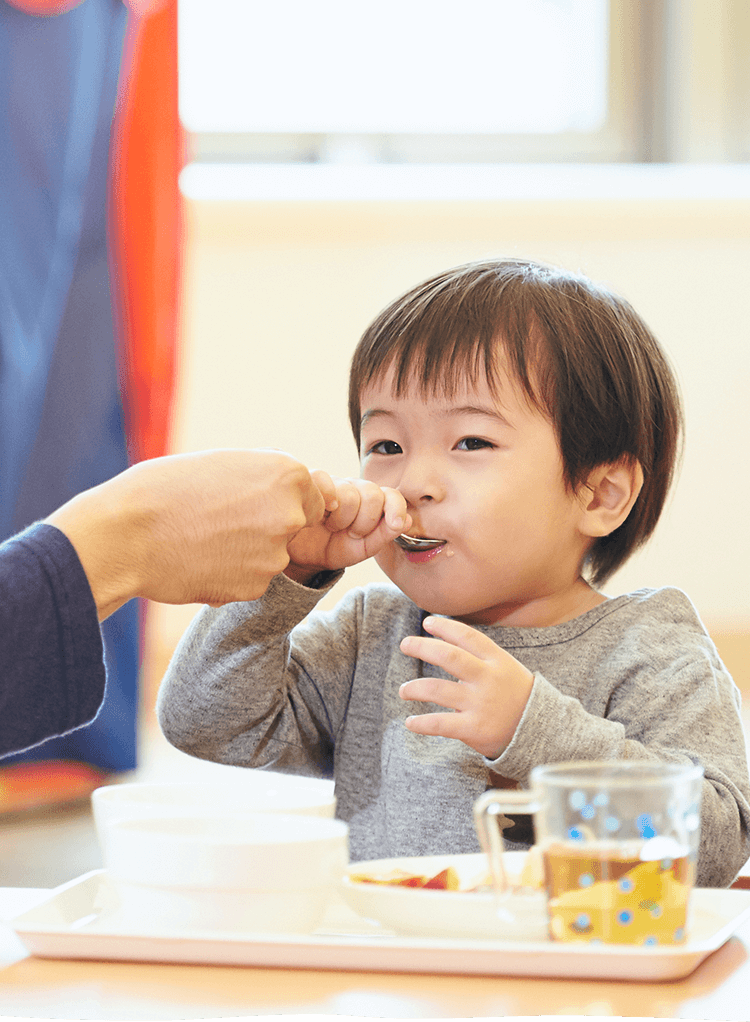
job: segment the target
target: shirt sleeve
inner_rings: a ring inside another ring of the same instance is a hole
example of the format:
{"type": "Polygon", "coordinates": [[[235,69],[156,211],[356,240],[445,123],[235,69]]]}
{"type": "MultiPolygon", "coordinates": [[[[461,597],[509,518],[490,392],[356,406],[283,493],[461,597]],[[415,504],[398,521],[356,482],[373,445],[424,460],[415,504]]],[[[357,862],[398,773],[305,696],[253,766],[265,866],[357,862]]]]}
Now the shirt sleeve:
{"type": "Polygon", "coordinates": [[[0,756],[19,751],[90,722],[96,715],[104,696],[106,674],[103,658],[103,646],[94,599],[82,565],[71,543],[59,529],[46,524],[37,524],[0,545],[0,756]]]}
{"type": "Polygon", "coordinates": [[[309,615],[312,610],[340,576],[340,572],[319,590],[296,584],[283,575],[274,578],[265,594],[256,601],[230,604],[217,609],[205,607],[196,616],[177,649],[160,688],[157,704],[158,721],[169,742],[188,754],[216,762],[248,767],[265,767],[284,772],[333,777],[333,753],[337,729],[344,716],[355,656],[356,637],[347,616],[340,611],[309,615]]]}

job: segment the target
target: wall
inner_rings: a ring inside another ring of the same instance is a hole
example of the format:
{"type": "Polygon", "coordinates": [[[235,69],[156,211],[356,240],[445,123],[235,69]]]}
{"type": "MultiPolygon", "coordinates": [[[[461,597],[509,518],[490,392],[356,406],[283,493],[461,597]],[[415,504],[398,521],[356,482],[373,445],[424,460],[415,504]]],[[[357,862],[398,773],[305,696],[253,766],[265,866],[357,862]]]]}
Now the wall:
{"type": "MultiPolygon", "coordinates": [[[[488,255],[520,255],[558,263],[604,281],[631,300],[665,345],[677,369],[685,400],[688,426],[685,459],[672,499],[652,543],[614,578],[606,590],[613,594],[646,585],[677,584],[689,593],[742,686],[750,687],[750,547],[747,524],[750,489],[747,446],[750,438],[750,333],[744,299],[750,277],[750,187],[670,188],[662,184],[637,190],[593,189],[535,196],[521,185],[510,200],[491,195],[436,199],[352,197],[348,200],[238,198],[234,201],[189,197],[184,337],[175,450],[271,445],[289,451],[309,465],[340,474],[357,474],[357,460],[346,417],[346,385],[349,356],[362,330],[387,301],[435,271],[488,255]]],[[[151,623],[160,658],[172,647],[195,608],[157,608],[151,623]]],[[[378,577],[378,567],[369,563],[352,570],[338,589],[378,577]]]]}

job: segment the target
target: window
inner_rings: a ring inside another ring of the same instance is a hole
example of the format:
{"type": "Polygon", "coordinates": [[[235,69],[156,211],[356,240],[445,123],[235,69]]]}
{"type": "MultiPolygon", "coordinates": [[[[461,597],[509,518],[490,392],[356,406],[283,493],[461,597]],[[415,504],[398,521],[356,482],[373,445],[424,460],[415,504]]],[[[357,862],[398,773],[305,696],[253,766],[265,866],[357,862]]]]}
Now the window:
{"type": "Polygon", "coordinates": [[[180,110],[197,158],[215,160],[396,162],[487,161],[552,157],[618,159],[629,153],[632,133],[623,116],[630,105],[611,95],[612,84],[623,80],[623,66],[632,47],[624,44],[623,32],[632,31],[633,18],[611,30],[612,8],[628,7],[603,0],[435,0],[381,0],[373,5],[342,0],[287,0],[276,5],[247,0],[180,0],[180,110]]]}
{"type": "Polygon", "coordinates": [[[750,4],[745,0],[459,0],[278,0],[179,0],[180,108],[194,159],[207,162],[460,163],[503,162],[617,162],[744,159],[750,150],[748,45],[750,41],[750,4]]]}

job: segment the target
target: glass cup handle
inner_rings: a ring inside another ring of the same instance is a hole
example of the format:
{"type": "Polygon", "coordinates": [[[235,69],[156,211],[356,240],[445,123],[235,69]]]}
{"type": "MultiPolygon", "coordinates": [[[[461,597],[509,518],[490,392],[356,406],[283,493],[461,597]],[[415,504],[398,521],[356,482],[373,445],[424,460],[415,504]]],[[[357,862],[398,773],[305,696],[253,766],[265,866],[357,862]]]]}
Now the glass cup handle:
{"type": "Polygon", "coordinates": [[[536,795],[528,792],[489,789],[476,799],[473,809],[474,824],[481,848],[487,854],[494,886],[498,896],[506,895],[511,891],[503,861],[504,843],[502,831],[495,818],[506,813],[519,814],[534,814],[539,807],[536,795]]]}

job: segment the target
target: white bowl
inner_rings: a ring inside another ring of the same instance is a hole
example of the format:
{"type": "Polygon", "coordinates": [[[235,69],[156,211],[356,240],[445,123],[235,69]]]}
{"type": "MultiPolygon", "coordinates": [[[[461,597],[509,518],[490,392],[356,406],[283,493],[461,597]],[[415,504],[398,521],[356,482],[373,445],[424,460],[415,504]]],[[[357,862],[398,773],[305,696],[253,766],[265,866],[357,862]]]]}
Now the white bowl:
{"type": "MultiPolygon", "coordinates": [[[[472,884],[488,874],[487,857],[480,853],[396,858],[351,863],[342,881],[341,892],[348,905],[361,916],[377,922],[387,929],[402,935],[425,937],[474,938],[501,940],[517,939],[545,941],[548,937],[545,893],[541,890],[509,894],[501,903],[493,892],[451,891],[358,882],[349,878],[353,874],[387,875],[395,869],[431,877],[450,866],[456,870],[462,883],[472,884]]],[[[510,877],[515,879],[522,870],[525,853],[506,852],[504,861],[510,877]]]]}
{"type": "Polygon", "coordinates": [[[124,819],[180,817],[200,815],[206,812],[216,815],[243,815],[260,812],[289,813],[334,817],[336,800],[331,787],[285,779],[281,780],[253,774],[251,783],[240,783],[234,780],[225,784],[177,782],[136,782],[107,785],[95,790],[91,797],[96,826],[99,831],[113,822],[124,819]]]}
{"type": "Polygon", "coordinates": [[[108,785],[94,790],[91,800],[96,831],[103,853],[109,838],[109,829],[114,822],[130,819],[160,819],[194,817],[216,818],[220,817],[240,819],[259,812],[312,815],[330,818],[334,816],[336,800],[331,786],[314,784],[258,775],[257,770],[247,777],[248,783],[240,783],[235,779],[224,784],[177,782],[134,782],[108,785]]]}
{"type": "Polygon", "coordinates": [[[318,924],[329,900],[339,886],[348,861],[348,827],[343,821],[307,816],[258,813],[241,819],[214,817],[122,820],[109,825],[107,842],[103,848],[104,865],[119,897],[115,907],[118,925],[149,929],[231,930],[249,932],[311,932],[318,924]]]}

